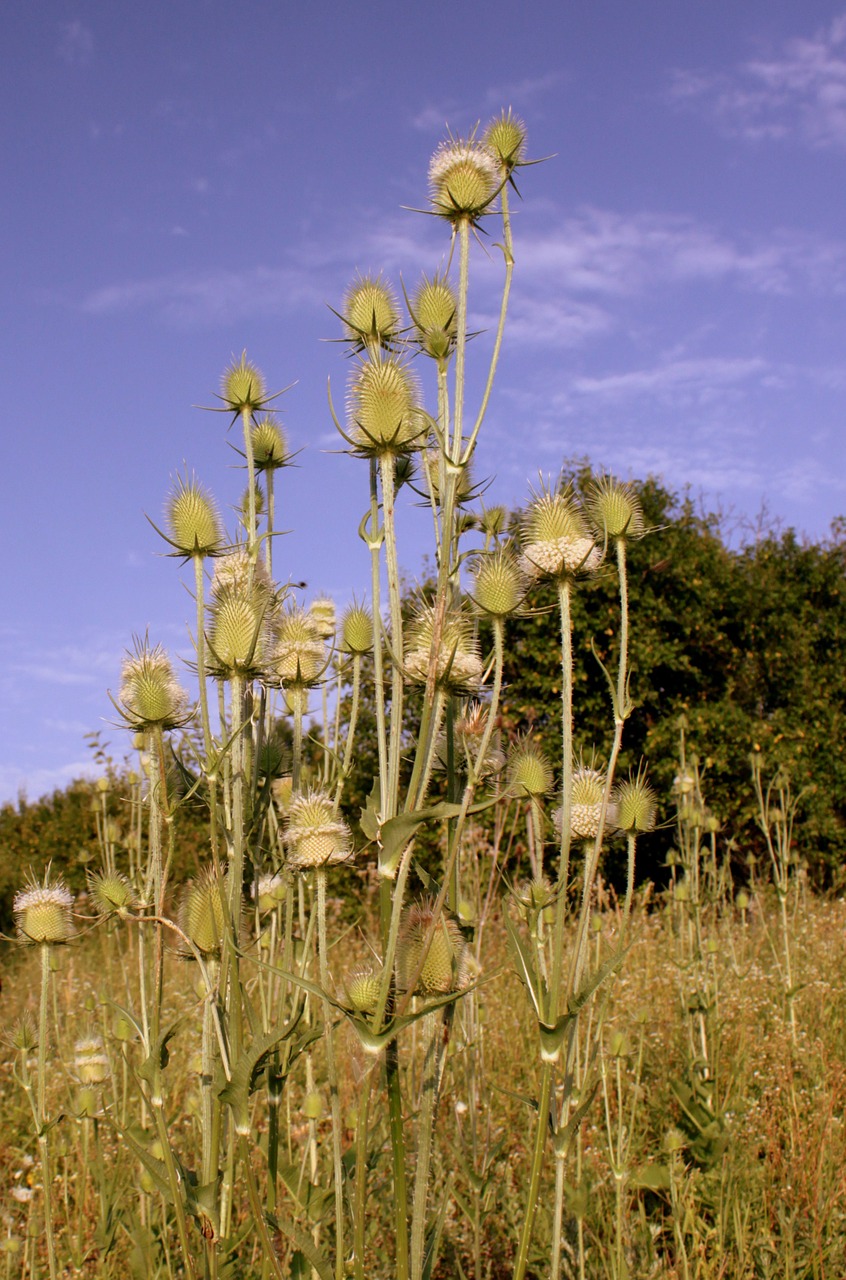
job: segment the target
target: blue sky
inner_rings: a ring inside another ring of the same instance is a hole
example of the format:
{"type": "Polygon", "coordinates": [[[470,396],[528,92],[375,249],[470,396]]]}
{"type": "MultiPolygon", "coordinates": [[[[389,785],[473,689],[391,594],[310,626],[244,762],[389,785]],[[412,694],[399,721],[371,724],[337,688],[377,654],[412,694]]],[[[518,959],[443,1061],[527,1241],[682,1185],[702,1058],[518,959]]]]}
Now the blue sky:
{"type": "MultiPolygon", "coordinates": [[[[0,641],[0,800],[60,787],[88,766],[83,734],[102,727],[119,758],[126,748],[105,691],[118,688],[122,652],[143,632],[184,654],[192,606],[181,574],[143,515],[159,520],[170,481],[187,464],[228,507],[244,487],[220,416],[203,413],[231,356],[246,348],[275,388],[297,383],[282,399],[283,419],[300,466],[284,473],[279,573],[344,600],[367,586],[367,555],[355,532],[367,501],[364,465],[340,454],[326,404],[327,378],[342,402],[347,369],[332,314],[355,272],[381,269],[411,285],[441,265],[448,246],[445,225],[404,208],[426,206],[428,159],[449,126],[460,135],[509,104],[528,122],[530,155],[554,157],[521,173],[511,322],[493,402],[480,443],[478,475],[494,477],[488,500],[519,504],[540,471],[556,473],[564,458],[583,455],[623,476],[655,473],[739,517],[754,519],[760,509],[817,539],[846,508],[844,321],[846,317],[846,6],[794,0],[605,0],[456,6],[271,2],[46,0],[5,13],[2,64],[3,245],[0,359],[6,391],[2,509],[6,551],[0,641]]],[[[496,257],[476,251],[470,287],[474,328],[491,326],[499,273],[496,257]]],[[[425,526],[412,510],[403,514],[404,568],[413,579],[426,551],[425,526]]]]}

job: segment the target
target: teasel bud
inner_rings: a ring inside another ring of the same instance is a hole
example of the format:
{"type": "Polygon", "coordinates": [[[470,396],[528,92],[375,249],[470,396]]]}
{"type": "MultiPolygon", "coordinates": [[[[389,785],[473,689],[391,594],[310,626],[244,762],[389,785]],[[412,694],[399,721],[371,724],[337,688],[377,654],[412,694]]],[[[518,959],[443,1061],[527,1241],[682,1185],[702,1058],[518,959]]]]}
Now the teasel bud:
{"type": "Polygon", "coordinates": [[[526,736],[513,743],[508,753],[507,774],[507,787],[512,794],[523,797],[527,796],[537,799],[549,793],[553,783],[552,770],[547,757],[541,748],[532,743],[526,736]]]}
{"type": "Polygon", "coordinates": [[[92,1035],[76,1041],[74,1047],[74,1067],[77,1078],[82,1085],[103,1084],[109,1075],[110,1064],[102,1038],[98,1035],[92,1035]]]}
{"type": "Polygon", "coordinates": [[[309,607],[309,613],[322,640],[327,641],[334,638],[336,630],[336,610],[334,601],[329,597],[318,597],[313,600],[309,607]]]}
{"type": "Polygon", "coordinates": [[[178,478],[167,500],[166,511],[166,522],[169,540],[180,555],[205,557],[217,554],[223,545],[224,539],[219,513],[213,500],[205,488],[192,476],[190,480],[178,478]]]}
{"type": "Polygon", "coordinates": [[[355,1012],[368,1015],[374,1013],[378,1004],[381,982],[381,971],[379,967],[371,964],[364,963],[355,967],[350,973],[346,982],[346,991],[349,1004],[355,1012]]]}
{"type": "Polygon", "coordinates": [[[186,724],[191,718],[187,695],[175,678],[170,660],[161,645],[150,648],[147,642],[136,640],[134,653],[127,654],[122,667],[119,697],[119,709],[129,727],[136,731],[145,731],[157,726],[167,730],[186,724]]]}
{"type": "MultiPolygon", "coordinates": [[[[206,958],[220,952],[225,930],[224,889],[213,868],[209,868],[184,890],[180,910],[180,926],[195,948],[206,958]]],[[[190,950],[185,953],[186,958],[192,958],[190,950]]]]}
{"type": "Polygon", "coordinates": [[[294,795],[289,806],[283,839],[288,851],[287,865],[294,870],[307,870],[351,861],[354,856],[350,831],[345,822],[337,819],[332,799],[326,792],[312,790],[294,795]]]}
{"type": "Polygon", "coordinates": [[[555,901],[555,894],[549,881],[545,876],[541,875],[523,884],[515,892],[515,898],[521,915],[532,929],[536,928],[538,919],[542,914],[546,913],[555,901]]]}
{"type": "Polygon", "coordinates": [[[417,332],[416,341],[424,353],[439,361],[446,360],[455,345],[457,330],[456,320],[457,300],[452,288],[447,280],[436,273],[431,280],[424,276],[408,307],[417,332]]]}
{"type": "Polygon", "coordinates": [[[509,107],[492,120],[487,127],[483,136],[483,142],[497,158],[503,169],[510,175],[514,168],[524,162],[526,138],[526,128],[524,123],[509,107]]]}
{"type": "Polygon", "coordinates": [[[425,435],[426,425],[419,408],[419,388],[415,377],[409,369],[395,357],[361,362],[353,373],[348,394],[349,437],[357,453],[363,456],[398,455],[419,447],[425,435]]]}
{"type": "MultiPolygon", "coordinates": [[[[570,831],[573,839],[594,840],[598,832],[603,799],[606,783],[606,775],[599,770],[581,764],[572,775],[570,831]]],[[[553,816],[556,830],[560,832],[563,811],[559,807],[553,816]]],[[[606,816],[611,826],[611,813],[606,816]]]]}
{"type": "Polygon", "coordinates": [[[345,612],[342,618],[341,629],[341,647],[344,652],[354,655],[362,655],[372,652],[374,643],[374,631],[372,614],[367,608],[354,602],[345,612]]]}
{"type": "Polygon", "coordinates": [[[482,613],[495,618],[504,618],[517,612],[523,602],[528,586],[526,577],[514,555],[506,548],[499,549],[479,556],[473,569],[473,583],[469,593],[474,604],[482,613]]]}
{"type": "Polygon", "coordinates": [[[24,1010],[17,1018],[8,1032],[3,1035],[3,1040],[15,1051],[28,1057],[38,1048],[38,1029],[35,1021],[29,1011],[24,1010]]]}
{"type": "Polygon", "coordinates": [[[251,435],[254,464],[258,471],[271,471],[286,466],[290,458],[289,445],[285,434],[275,418],[267,413],[254,424],[251,435]]]}
{"type": "Polygon", "coordinates": [[[226,407],[234,413],[240,413],[245,410],[252,413],[263,407],[267,401],[266,385],[263,376],[256,366],[247,360],[246,351],[243,351],[239,362],[233,361],[227,368],[222,379],[220,397],[226,407]]]}
{"type": "MultiPolygon", "coordinates": [[[[467,984],[469,973],[468,945],[456,921],[442,913],[435,924],[430,944],[413,994],[425,996],[443,995],[460,989],[467,984]]],[[[422,957],[425,940],[434,920],[434,904],[428,901],[410,906],[404,914],[396,954],[397,986],[400,991],[407,991],[422,957]]]]}
{"type": "Polygon", "coordinates": [[[601,553],[594,543],[572,492],[562,494],[543,491],[534,497],[523,518],[520,537],[522,547],[521,566],[528,577],[537,579],[550,578],[557,581],[597,571],[601,561],[601,553]]]}
{"type": "Polygon", "coordinates": [[[89,872],[87,876],[88,890],[95,910],[102,918],[116,915],[123,919],[129,916],[138,902],[137,896],[128,878],[122,872],[89,872]]]}
{"type": "Polygon", "coordinates": [[[502,535],[506,528],[508,520],[508,514],[505,506],[498,505],[488,508],[484,508],[478,518],[478,525],[481,532],[488,538],[496,538],[502,535]]]}
{"type": "MultiPolygon", "coordinates": [[[[441,469],[443,464],[455,468],[456,464],[449,462],[445,463],[439,449],[435,448],[426,451],[426,474],[431,495],[436,504],[443,506],[443,497],[441,479],[441,469]]],[[[473,485],[472,466],[469,462],[460,465],[455,490],[455,503],[458,508],[473,501],[477,495],[473,485]]]]}
{"type": "Polygon", "coordinates": [[[643,537],[645,526],[642,503],[632,484],[618,482],[611,477],[605,477],[591,484],[584,497],[585,508],[596,536],[599,540],[636,539],[643,537]]]}
{"type": "Polygon", "coordinates": [[[265,674],[270,631],[276,600],[269,575],[263,561],[252,559],[242,548],[217,559],[211,587],[208,640],[211,657],[209,668],[212,673],[224,676],[235,673],[247,677],[265,674]]]}
{"type": "Polygon", "coordinates": [[[52,879],[49,866],[41,884],[32,875],[23,888],[14,897],[12,907],[18,938],[24,944],[62,945],[68,943],[75,934],[71,916],[74,897],[60,877],[52,879]]]}
{"type": "Polygon", "coordinates": [[[432,646],[435,632],[436,612],[434,605],[423,605],[407,625],[404,667],[406,678],[413,683],[427,684],[431,667],[434,662],[436,684],[443,690],[455,692],[473,692],[480,685],[484,671],[471,619],[460,608],[446,612],[443,618],[437,652],[433,655],[432,646]]]}
{"type": "Polygon", "coordinates": [[[295,606],[287,609],[277,620],[275,639],[272,652],[272,664],[275,678],[288,689],[295,687],[306,688],[315,684],[323,673],[326,663],[326,652],[319,626],[313,615],[295,606]]]}
{"type": "Polygon", "coordinates": [[[375,277],[368,275],[357,277],[349,287],[344,302],[344,313],[342,317],[347,337],[351,339],[354,350],[375,353],[382,349],[390,349],[400,334],[400,319],[396,298],[393,290],[380,274],[375,277]]]}
{"type": "MultiPolygon", "coordinates": [[[[239,509],[240,521],[242,525],[246,527],[249,518],[250,504],[250,493],[249,486],[244,489],[242,496],[239,509]]],[[[261,487],[257,484],[253,486],[253,503],[256,516],[263,515],[265,508],[265,500],[264,493],[261,487]]]]}
{"type": "Polygon", "coordinates": [[[434,211],[454,224],[467,219],[471,224],[484,214],[497,194],[500,184],[498,159],[489,148],[471,137],[470,139],[451,138],[441,143],[430,162],[429,171],[430,190],[434,211]]]}
{"type": "Polygon", "coordinates": [[[655,826],[657,802],[656,794],[648,782],[644,771],[640,769],[637,774],[620,784],[615,790],[614,797],[616,808],[615,820],[617,828],[624,833],[633,835],[652,830],[655,826]]]}

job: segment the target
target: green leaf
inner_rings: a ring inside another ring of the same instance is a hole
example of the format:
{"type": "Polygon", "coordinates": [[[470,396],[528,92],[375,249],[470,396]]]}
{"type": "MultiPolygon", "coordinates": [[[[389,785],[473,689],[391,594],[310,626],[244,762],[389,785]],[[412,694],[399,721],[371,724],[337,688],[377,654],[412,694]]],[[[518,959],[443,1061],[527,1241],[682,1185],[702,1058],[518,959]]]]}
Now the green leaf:
{"type": "Polygon", "coordinates": [[[659,1191],[668,1191],[671,1187],[671,1174],[668,1166],[661,1164],[647,1164],[636,1169],[631,1179],[631,1186],[636,1189],[659,1191]]]}

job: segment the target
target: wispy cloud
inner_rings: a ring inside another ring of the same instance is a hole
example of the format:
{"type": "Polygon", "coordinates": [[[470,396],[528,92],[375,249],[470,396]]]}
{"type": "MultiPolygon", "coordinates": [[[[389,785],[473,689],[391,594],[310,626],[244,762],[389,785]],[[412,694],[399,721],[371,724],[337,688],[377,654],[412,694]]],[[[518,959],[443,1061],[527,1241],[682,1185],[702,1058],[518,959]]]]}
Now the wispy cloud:
{"type": "Polygon", "coordinates": [[[160,313],[165,320],[180,326],[195,327],[251,317],[285,314],[305,303],[322,304],[324,293],[308,272],[286,267],[272,268],[259,266],[241,272],[225,270],[165,275],[146,280],[131,280],[103,286],[90,292],[82,299],[81,309],[88,314],[103,316],[136,311],[151,310],[160,313]]]}
{"type": "Polygon", "coordinates": [[[482,96],[465,101],[453,95],[428,104],[417,111],[411,119],[413,129],[430,134],[448,125],[455,131],[467,130],[479,120],[480,104],[482,108],[482,127],[487,123],[487,117],[511,106],[519,113],[531,113],[537,119],[543,101],[555,90],[559,88],[562,80],[562,73],[556,71],[537,76],[530,76],[489,87],[482,96]]]}
{"type": "Polygon", "coordinates": [[[727,73],[687,69],[675,71],[670,95],[676,103],[707,111],[728,133],[750,140],[796,138],[816,148],[846,149],[846,12],[808,37],[791,38],[767,54],[743,62],[727,73]]]}
{"type": "Polygon", "coordinates": [[[77,19],[61,25],[57,51],[59,57],[69,65],[84,66],[88,65],[92,60],[94,52],[94,37],[90,29],[81,20],[77,19]]]}
{"type": "Polygon", "coordinates": [[[20,796],[27,800],[33,801],[56,790],[62,790],[71,782],[81,778],[94,778],[100,772],[89,757],[72,760],[53,768],[35,768],[27,770],[17,765],[0,765],[0,804],[14,802],[20,796]]]}

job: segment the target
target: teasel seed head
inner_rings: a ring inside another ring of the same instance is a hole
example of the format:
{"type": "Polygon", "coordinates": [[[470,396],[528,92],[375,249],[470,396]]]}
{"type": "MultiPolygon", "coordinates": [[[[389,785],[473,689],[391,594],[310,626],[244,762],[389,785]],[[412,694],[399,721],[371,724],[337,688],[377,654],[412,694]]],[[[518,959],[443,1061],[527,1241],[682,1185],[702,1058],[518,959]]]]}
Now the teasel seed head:
{"type": "Polygon", "coordinates": [[[186,724],[191,718],[187,695],[175,678],[170,660],[160,644],[150,649],[148,641],[135,641],[135,651],[126,655],[122,667],[119,697],[119,709],[129,727],[135,731],[145,731],[157,726],[166,730],[186,724]]]}
{"type": "Polygon", "coordinates": [[[217,554],[224,542],[223,531],[218,510],[208,491],[193,476],[189,479],[177,478],[166,504],[166,520],[168,536],[178,552],[185,556],[198,556],[203,557],[217,554]]]}
{"type": "Polygon", "coordinates": [[[267,875],[263,875],[253,882],[252,891],[260,913],[268,913],[282,904],[286,899],[288,887],[285,879],[281,871],[267,875]]]}
{"type": "Polygon", "coordinates": [[[234,674],[249,677],[266,673],[268,639],[267,603],[258,593],[230,588],[217,593],[210,611],[210,625],[208,633],[208,644],[210,652],[209,669],[212,673],[224,676],[234,674]]]}
{"type": "Polygon", "coordinates": [[[520,534],[522,549],[521,565],[528,577],[537,579],[550,578],[557,581],[597,571],[601,562],[601,553],[591,537],[580,509],[572,492],[554,493],[544,490],[534,496],[523,518],[520,534]]]}
{"type": "Polygon", "coordinates": [[[507,783],[509,791],[515,795],[539,798],[549,793],[553,783],[553,773],[547,757],[541,748],[530,741],[526,736],[513,743],[508,753],[507,772],[507,783]]]}
{"type": "Polygon", "coordinates": [[[642,504],[632,484],[618,482],[611,477],[604,477],[591,485],[585,495],[584,504],[594,532],[598,540],[635,539],[642,537],[645,531],[645,525],[642,504]]]}
{"type": "Polygon", "coordinates": [[[470,139],[451,138],[441,143],[430,162],[429,171],[430,190],[434,211],[454,223],[464,220],[474,222],[485,213],[497,193],[500,183],[498,159],[489,148],[471,137],[470,139]]]}
{"type": "Polygon", "coordinates": [[[457,330],[456,316],[457,300],[454,291],[447,280],[436,273],[430,281],[425,275],[415,293],[409,309],[416,329],[416,341],[424,353],[437,360],[445,360],[451,352],[456,340],[457,330]]]}
{"type": "Polygon", "coordinates": [[[288,851],[287,865],[292,869],[306,871],[318,867],[340,864],[351,860],[354,856],[350,831],[345,822],[337,819],[332,799],[326,792],[312,790],[294,795],[289,806],[283,839],[288,851]]]}
{"type": "Polygon", "coordinates": [[[346,982],[346,991],[349,1004],[354,1011],[364,1014],[372,1014],[376,1010],[379,998],[381,982],[381,970],[375,965],[364,963],[355,967],[350,973],[346,982]]]}
{"type": "Polygon", "coordinates": [[[272,657],[273,672],[276,679],[288,689],[296,687],[306,688],[314,685],[323,673],[326,661],[325,647],[319,624],[312,614],[296,606],[291,606],[277,618],[272,657]]]}
{"type": "MultiPolygon", "coordinates": [[[[571,797],[571,836],[575,839],[594,840],[598,832],[603,798],[606,782],[606,775],[600,770],[581,764],[573,771],[571,797]]],[[[560,832],[562,811],[559,807],[553,816],[556,830],[560,832]]]]}
{"type": "Polygon", "coordinates": [[[643,769],[639,769],[637,773],[618,785],[615,790],[614,797],[616,807],[615,820],[618,830],[630,835],[634,835],[651,830],[655,827],[657,803],[656,794],[647,779],[643,769]]]}
{"type": "Polygon", "coordinates": [[[381,349],[389,349],[400,333],[400,319],[396,298],[392,288],[380,274],[376,276],[358,276],[349,287],[344,302],[343,322],[347,337],[351,339],[354,350],[377,352],[381,349]]]}
{"type": "Polygon", "coordinates": [[[74,1069],[78,1080],[82,1085],[103,1084],[108,1077],[110,1065],[102,1038],[98,1035],[91,1035],[76,1041],[74,1047],[74,1069]]]}
{"type": "Polygon", "coordinates": [[[425,426],[419,408],[419,388],[415,377],[406,365],[393,356],[360,362],[353,373],[348,394],[349,435],[357,452],[364,456],[398,455],[418,447],[423,441],[425,426]]]}
{"type": "MultiPolygon", "coordinates": [[[[180,912],[180,927],[196,948],[204,956],[210,956],[220,952],[225,930],[225,916],[223,898],[225,888],[213,870],[209,868],[184,889],[180,912]]],[[[192,958],[192,953],[188,951],[185,958],[192,958]]]]}
{"type": "Polygon", "coordinates": [[[516,901],[522,917],[532,925],[536,924],[538,917],[549,909],[555,900],[555,894],[549,881],[545,876],[540,875],[524,883],[515,892],[516,901]]]}
{"type": "Polygon", "coordinates": [[[87,879],[89,895],[95,910],[102,918],[114,915],[124,918],[128,916],[137,904],[138,899],[134,889],[127,876],[120,872],[88,872],[87,879]]]}
{"type": "Polygon", "coordinates": [[[374,630],[372,614],[367,608],[354,602],[345,612],[342,618],[341,629],[341,647],[344,652],[354,655],[363,655],[372,651],[374,643],[374,630]]]}
{"type": "Polygon", "coordinates": [[[504,618],[513,614],[520,608],[527,590],[526,576],[513,553],[504,547],[479,556],[473,571],[473,582],[469,593],[475,606],[483,613],[491,617],[504,618]]]}
{"type": "Polygon", "coordinates": [[[336,630],[336,609],[334,601],[328,596],[314,598],[309,607],[309,613],[322,640],[327,641],[334,638],[336,630]]]}
{"type": "Polygon", "coordinates": [[[524,122],[509,108],[492,120],[485,130],[482,140],[497,158],[501,166],[509,174],[525,159],[526,129],[524,122]]]}
{"type": "Polygon", "coordinates": [[[227,408],[237,414],[245,410],[251,413],[260,409],[266,402],[267,396],[264,377],[255,365],[248,361],[244,350],[237,364],[234,360],[224,373],[221,384],[221,398],[227,408]]]}
{"type": "MultiPolygon", "coordinates": [[[[467,983],[469,972],[469,960],[467,943],[456,921],[442,913],[435,924],[430,946],[413,994],[425,996],[437,996],[461,989],[467,983]]],[[[408,990],[421,958],[426,937],[435,918],[433,904],[426,902],[410,906],[404,914],[397,949],[397,985],[400,990],[408,990]]]]}
{"type": "Polygon", "coordinates": [[[52,878],[49,866],[41,883],[31,876],[24,888],[17,893],[13,900],[13,914],[16,926],[18,939],[25,944],[61,945],[70,942],[75,932],[71,916],[74,897],[61,878],[52,878]]]}
{"type": "Polygon", "coordinates": [[[454,692],[473,692],[479,687],[484,671],[471,619],[460,609],[450,610],[444,615],[437,651],[433,656],[432,650],[436,621],[435,606],[423,605],[411,620],[407,628],[404,667],[407,679],[414,683],[427,684],[431,665],[435,662],[435,681],[440,688],[454,692]]]}
{"type": "Polygon", "coordinates": [[[28,1057],[38,1048],[38,1029],[35,1020],[28,1010],[24,1010],[13,1023],[10,1030],[3,1035],[3,1040],[16,1052],[28,1057]]]}
{"type": "Polygon", "coordinates": [[[479,530],[488,537],[493,538],[500,537],[505,530],[508,522],[508,515],[506,507],[498,505],[483,509],[478,519],[479,530]]]}
{"type": "Polygon", "coordinates": [[[265,414],[253,426],[251,435],[254,464],[259,471],[271,471],[287,465],[290,457],[289,445],[283,429],[272,415],[265,414]]]}

